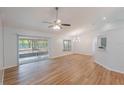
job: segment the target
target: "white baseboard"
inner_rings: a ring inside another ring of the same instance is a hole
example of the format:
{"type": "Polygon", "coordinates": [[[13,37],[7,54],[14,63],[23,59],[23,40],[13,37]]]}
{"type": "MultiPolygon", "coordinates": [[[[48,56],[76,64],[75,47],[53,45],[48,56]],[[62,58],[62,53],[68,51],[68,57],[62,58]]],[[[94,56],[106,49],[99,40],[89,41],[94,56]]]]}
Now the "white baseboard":
{"type": "Polygon", "coordinates": [[[80,53],[72,53],[68,54],[60,55],[58,56],[50,57],[50,59],[53,59],[65,56],[76,54],[85,55],[92,56],[92,54],[80,53]]]}
{"type": "Polygon", "coordinates": [[[114,69],[110,67],[106,66],[102,64],[96,60],[95,61],[96,63],[105,68],[111,71],[116,72],[123,74],[124,74],[124,72],[119,70],[114,69]]]}
{"type": "Polygon", "coordinates": [[[4,70],[10,68],[17,66],[19,65],[14,65],[12,66],[7,66],[3,68],[4,70]]]}
{"type": "Polygon", "coordinates": [[[50,59],[53,59],[65,56],[72,55],[74,53],[70,53],[70,54],[59,55],[59,56],[50,57],[50,59]]]}
{"type": "Polygon", "coordinates": [[[78,54],[85,55],[92,56],[92,54],[86,53],[72,53],[74,54],[78,54]]]}

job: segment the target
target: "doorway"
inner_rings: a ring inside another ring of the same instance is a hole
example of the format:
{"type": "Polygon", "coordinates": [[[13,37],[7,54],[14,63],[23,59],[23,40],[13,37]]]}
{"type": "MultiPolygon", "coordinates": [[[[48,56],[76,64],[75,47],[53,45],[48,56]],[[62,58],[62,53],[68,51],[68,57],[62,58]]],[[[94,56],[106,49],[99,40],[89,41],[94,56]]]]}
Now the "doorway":
{"type": "Polygon", "coordinates": [[[33,37],[25,36],[19,36],[18,39],[18,59],[19,65],[24,64],[35,62],[37,62],[48,59],[49,58],[48,47],[48,39],[44,38],[33,37]]]}

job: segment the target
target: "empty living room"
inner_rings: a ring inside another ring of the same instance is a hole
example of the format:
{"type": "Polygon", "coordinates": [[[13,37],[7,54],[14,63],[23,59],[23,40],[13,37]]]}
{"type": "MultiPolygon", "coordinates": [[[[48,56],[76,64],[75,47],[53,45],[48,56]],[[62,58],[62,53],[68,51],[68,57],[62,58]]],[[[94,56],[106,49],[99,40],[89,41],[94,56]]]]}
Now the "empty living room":
{"type": "Polygon", "coordinates": [[[124,83],[124,11],[124,7],[0,7],[0,84],[5,85],[123,85],[124,83]]]}

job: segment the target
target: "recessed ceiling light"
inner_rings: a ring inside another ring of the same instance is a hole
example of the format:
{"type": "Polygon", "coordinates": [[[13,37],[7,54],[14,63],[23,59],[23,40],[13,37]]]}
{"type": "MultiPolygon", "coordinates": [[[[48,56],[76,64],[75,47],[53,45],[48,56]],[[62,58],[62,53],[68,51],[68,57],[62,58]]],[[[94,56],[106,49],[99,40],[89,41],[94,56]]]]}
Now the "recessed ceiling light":
{"type": "Polygon", "coordinates": [[[105,20],[108,18],[104,17],[101,19],[105,20]]]}

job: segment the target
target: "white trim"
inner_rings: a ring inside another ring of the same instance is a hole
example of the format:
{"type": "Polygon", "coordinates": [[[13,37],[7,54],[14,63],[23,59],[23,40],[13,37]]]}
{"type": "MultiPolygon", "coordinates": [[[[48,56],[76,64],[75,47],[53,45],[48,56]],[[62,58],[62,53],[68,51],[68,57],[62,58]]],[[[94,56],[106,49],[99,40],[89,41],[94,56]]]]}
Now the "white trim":
{"type": "Polygon", "coordinates": [[[3,86],[4,78],[4,70],[2,70],[2,84],[3,86]]]}
{"type": "Polygon", "coordinates": [[[76,54],[83,55],[92,56],[92,54],[79,53],[70,53],[70,54],[58,55],[60,56],[49,57],[52,59],[61,57],[71,55],[76,54]]]}
{"type": "Polygon", "coordinates": [[[50,39],[50,37],[40,36],[34,35],[36,36],[30,35],[22,34],[18,33],[17,35],[20,37],[26,37],[39,39],[50,39]]]}
{"type": "Polygon", "coordinates": [[[105,68],[111,71],[116,72],[123,74],[124,74],[124,72],[119,70],[112,69],[111,67],[106,66],[102,64],[96,60],[95,61],[96,63],[105,68]]]}
{"type": "Polygon", "coordinates": [[[93,54],[87,53],[72,53],[74,54],[78,54],[90,56],[93,56],[93,54]]]}
{"type": "Polygon", "coordinates": [[[35,36],[27,35],[17,34],[17,43],[16,41],[17,45],[17,49],[16,47],[17,53],[17,66],[19,66],[20,65],[19,60],[19,38],[22,37],[27,37],[34,38],[35,37],[37,39],[42,39],[40,40],[44,39],[48,41],[48,55],[50,51],[49,45],[50,41],[49,43],[50,38],[41,36],[35,36]]]}
{"type": "Polygon", "coordinates": [[[17,66],[19,65],[17,63],[16,65],[4,67],[3,70],[10,68],[17,66]]]}
{"type": "Polygon", "coordinates": [[[5,30],[4,29],[5,25],[4,27],[4,22],[3,15],[1,19],[2,27],[2,41],[3,47],[2,45],[3,50],[2,53],[3,51],[2,55],[3,53],[3,58],[2,71],[2,82],[1,82],[3,85],[4,76],[4,72],[5,60],[5,55],[4,51],[5,51],[4,47],[5,43],[4,38],[5,38],[4,33],[5,30]]]}
{"type": "Polygon", "coordinates": [[[16,53],[17,57],[17,65],[19,65],[19,35],[17,33],[16,38],[17,42],[16,40],[16,45],[17,55],[16,53]]]}
{"type": "Polygon", "coordinates": [[[65,54],[57,56],[51,57],[49,58],[52,59],[53,59],[61,57],[71,55],[75,53],[68,53],[70,54],[65,54]]]}

